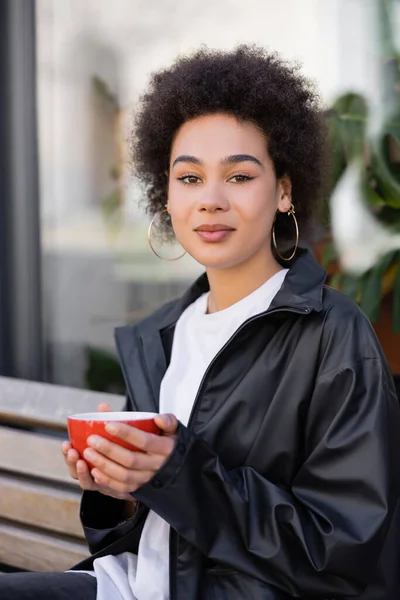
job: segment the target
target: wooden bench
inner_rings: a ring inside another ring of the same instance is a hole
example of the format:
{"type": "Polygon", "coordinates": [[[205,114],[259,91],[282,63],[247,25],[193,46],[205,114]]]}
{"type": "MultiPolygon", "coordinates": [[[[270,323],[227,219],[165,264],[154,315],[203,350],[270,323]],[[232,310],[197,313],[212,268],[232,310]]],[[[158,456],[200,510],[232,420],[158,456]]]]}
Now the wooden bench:
{"type": "Polygon", "coordinates": [[[124,404],[124,397],[0,377],[0,563],[7,567],[33,571],[63,571],[88,555],[79,519],[80,489],[76,482],[69,477],[61,451],[61,439],[67,439],[67,416],[74,413],[96,411],[98,404],[104,400],[120,411],[124,404]]]}

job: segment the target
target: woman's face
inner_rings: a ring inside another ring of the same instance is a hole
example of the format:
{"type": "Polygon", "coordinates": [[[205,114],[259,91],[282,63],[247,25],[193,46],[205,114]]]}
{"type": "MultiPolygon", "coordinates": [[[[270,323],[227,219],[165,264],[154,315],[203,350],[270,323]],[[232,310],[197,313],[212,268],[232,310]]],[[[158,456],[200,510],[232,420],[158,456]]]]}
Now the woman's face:
{"type": "Polygon", "coordinates": [[[263,255],[263,259],[271,258],[271,230],[276,211],[288,212],[291,204],[291,186],[289,178],[276,179],[272,162],[269,156],[265,136],[250,122],[238,122],[235,117],[225,114],[215,114],[197,118],[187,122],[180,128],[173,142],[169,174],[168,207],[176,237],[186,251],[205,267],[224,269],[234,267],[263,255]]]}

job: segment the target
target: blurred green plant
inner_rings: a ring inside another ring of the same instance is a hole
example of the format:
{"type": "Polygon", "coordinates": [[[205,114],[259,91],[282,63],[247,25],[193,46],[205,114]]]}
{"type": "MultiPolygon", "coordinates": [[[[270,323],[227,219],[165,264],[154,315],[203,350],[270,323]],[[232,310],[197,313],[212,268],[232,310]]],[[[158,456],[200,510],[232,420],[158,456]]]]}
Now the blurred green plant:
{"type": "MultiPolygon", "coordinates": [[[[390,230],[400,233],[400,55],[394,41],[394,4],[400,4],[399,0],[379,0],[380,8],[382,47],[381,46],[382,65],[386,78],[388,93],[383,95],[386,106],[382,107],[389,116],[383,121],[377,139],[370,139],[368,128],[370,118],[367,100],[361,95],[349,92],[338,98],[326,116],[328,125],[331,171],[330,192],[332,193],[345,171],[355,159],[362,159],[362,192],[366,203],[377,219],[390,230]]],[[[330,285],[340,289],[358,302],[373,323],[378,320],[381,301],[388,292],[393,292],[393,330],[400,335],[400,249],[391,251],[369,270],[358,276],[339,270],[330,278],[330,285]]],[[[328,238],[321,261],[327,268],[339,258],[334,242],[328,238]]],[[[329,205],[327,204],[321,217],[323,223],[329,222],[329,205]]]]}
{"type": "Polygon", "coordinates": [[[85,352],[87,365],[85,375],[85,382],[88,389],[101,392],[125,394],[126,389],[121,369],[118,361],[114,355],[108,352],[98,348],[86,347],[85,352]]]}
{"type": "Polygon", "coordinates": [[[102,103],[104,108],[104,118],[111,119],[115,134],[116,149],[119,161],[109,167],[109,177],[115,184],[111,192],[100,201],[101,211],[109,233],[111,242],[113,242],[118,234],[124,222],[123,208],[124,198],[122,178],[122,158],[121,141],[119,138],[119,133],[120,120],[122,112],[118,97],[112,93],[108,85],[104,80],[97,76],[92,76],[92,85],[96,95],[102,103]]]}

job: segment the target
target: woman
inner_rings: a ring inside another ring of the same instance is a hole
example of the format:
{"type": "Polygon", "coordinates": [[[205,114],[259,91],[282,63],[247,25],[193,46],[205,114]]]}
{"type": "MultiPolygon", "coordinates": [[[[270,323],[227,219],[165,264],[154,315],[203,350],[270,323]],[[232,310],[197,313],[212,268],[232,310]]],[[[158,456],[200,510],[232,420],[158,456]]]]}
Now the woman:
{"type": "Polygon", "coordinates": [[[323,174],[324,136],[317,96],[308,82],[282,60],[257,48],[241,47],[229,53],[201,51],[154,76],[136,120],[133,154],[137,174],[146,185],[149,210],[167,237],[172,230],[184,249],[207,270],[182,299],[168,304],[139,324],[117,330],[117,345],[128,392],[127,410],[159,411],[158,424],[165,434],[158,438],[115,423],[113,433],[145,450],[136,454],[93,435],[84,456],[96,466],[91,471],[66,442],[63,449],[70,472],[84,488],[81,517],[93,556],[67,574],[18,575],[5,578],[6,597],[31,598],[92,598],[154,600],[222,599],[357,598],[364,600],[394,600],[400,593],[399,572],[399,407],[386,361],[367,319],[348,298],[324,285],[325,273],[308,252],[297,247],[299,228],[302,234],[316,210],[323,174]]]}

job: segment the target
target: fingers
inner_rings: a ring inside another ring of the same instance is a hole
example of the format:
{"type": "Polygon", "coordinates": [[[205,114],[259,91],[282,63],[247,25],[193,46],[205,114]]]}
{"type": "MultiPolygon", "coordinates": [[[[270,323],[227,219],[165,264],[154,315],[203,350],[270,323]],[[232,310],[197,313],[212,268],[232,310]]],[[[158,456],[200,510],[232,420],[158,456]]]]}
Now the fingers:
{"type": "Polygon", "coordinates": [[[69,449],[66,455],[66,461],[69,466],[75,466],[80,457],[78,452],[74,449],[72,448],[70,449],[69,449]]]}
{"type": "Polygon", "coordinates": [[[79,459],[76,464],[76,468],[77,478],[82,489],[89,491],[99,491],[97,486],[92,477],[87,463],[83,460],[79,459]]]}
{"type": "Polygon", "coordinates": [[[158,454],[164,456],[168,456],[173,451],[175,444],[175,438],[169,435],[167,436],[161,436],[145,432],[124,423],[118,422],[108,422],[105,429],[111,434],[123,440],[145,452],[151,454],[158,454]]]}
{"type": "Polygon", "coordinates": [[[110,464],[102,467],[106,470],[105,471],[95,468],[92,471],[92,475],[95,483],[102,489],[107,488],[114,497],[121,494],[127,494],[134,491],[149,481],[154,475],[154,471],[130,471],[110,462],[110,464]]]}
{"type": "Polygon", "coordinates": [[[67,454],[69,449],[73,448],[72,447],[71,443],[68,441],[64,441],[62,444],[62,451],[65,457],[67,454]]]}
{"type": "MultiPolygon", "coordinates": [[[[67,464],[70,476],[74,479],[79,481],[81,488],[88,491],[97,491],[105,495],[124,500],[135,502],[129,492],[125,489],[118,490],[110,488],[105,485],[101,485],[93,479],[88,466],[86,462],[81,459],[77,451],[73,449],[71,443],[66,441],[62,443],[62,450],[66,464],[67,464]]],[[[99,480],[112,481],[111,477],[106,476],[102,478],[100,475],[99,480]]]]}
{"type": "Polygon", "coordinates": [[[120,487],[116,486],[110,487],[106,484],[113,481],[109,476],[102,476],[98,477],[98,481],[95,481],[86,462],[80,459],[76,466],[79,483],[82,489],[86,491],[97,491],[107,496],[122,500],[134,501],[127,488],[122,485],[120,487]]]}
{"type": "Polygon", "coordinates": [[[65,462],[68,468],[69,473],[72,478],[78,479],[76,469],[76,465],[80,457],[77,451],[73,449],[69,442],[64,442],[62,445],[62,450],[64,457],[65,462]]]}
{"type": "Polygon", "coordinates": [[[165,414],[163,415],[158,415],[155,419],[157,426],[166,434],[176,434],[178,427],[178,422],[174,414],[165,414]]]}
{"type": "MultiPolygon", "coordinates": [[[[106,426],[106,431],[142,451],[138,452],[127,449],[100,436],[92,435],[87,439],[88,447],[84,452],[83,458],[93,465],[91,473],[85,460],[79,460],[76,464],[77,477],[83,489],[90,490],[96,489],[102,493],[117,498],[125,498],[132,492],[149,481],[162,466],[175,447],[178,422],[174,415],[169,414],[156,416],[156,423],[165,435],[156,435],[142,431],[132,426],[119,422],[109,422],[106,426]]],[[[98,406],[99,411],[107,411],[112,409],[107,404],[103,403],[98,406]]]]}
{"type": "MultiPolygon", "coordinates": [[[[123,448],[116,444],[98,436],[91,436],[88,440],[89,447],[84,451],[84,458],[104,471],[106,462],[109,461],[124,469],[135,470],[156,471],[160,469],[165,461],[166,457],[162,455],[136,452],[123,448]]],[[[124,476],[120,470],[121,476],[115,475],[116,479],[124,481],[124,476]]]]}
{"type": "Polygon", "coordinates": [[[100,412],[112,412],[113,410],[112,406],[105,402],[103,402],[99,404],[97,409],[99,413],[100,412]]]}
{"type": "Polygon", "coordinates": [[[91,477],[89,468],[85,461],[81,459],[78,452],[73,448],[69,442],[63,442],[62,447],[63,455],[68,468],[69,474],[73,479],[78,480],[82,488],[82,489],[89,490],[97,489],[96,485],[91,477]]]}

